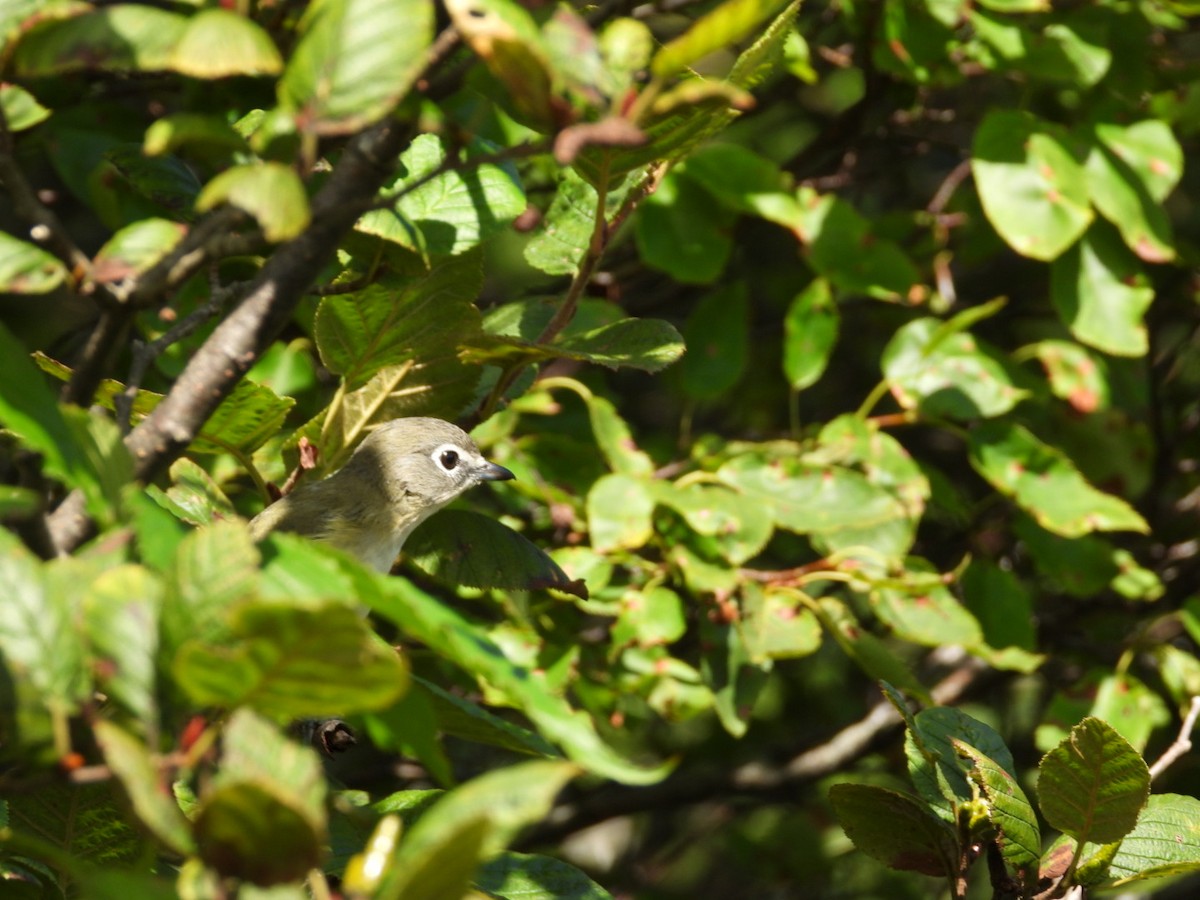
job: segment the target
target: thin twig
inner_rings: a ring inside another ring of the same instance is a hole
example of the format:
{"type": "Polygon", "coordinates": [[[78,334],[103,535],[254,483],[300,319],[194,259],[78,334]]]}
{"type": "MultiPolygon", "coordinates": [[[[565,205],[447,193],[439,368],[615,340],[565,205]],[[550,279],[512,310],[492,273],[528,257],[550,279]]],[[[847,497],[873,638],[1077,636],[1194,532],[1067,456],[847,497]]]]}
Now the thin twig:
{"type": "Polygon", "coordinates": [[[971,160],[963,160],[945,177],[927,206],[926,211],[932,215],[938,216],[942,213],[952,197],[962,183],[971,173],[971,160]]]}
{"type": "Polygon", "coordinates": [[[174,344],[192,334],[205,323],[221,313],[229,301],[247,288],[248,281],[225,287],[213,286],[209,301],[193,311],[153,341],[134,340],[132,350],[132,359],[124,391],[114,399],[114,408],[118,425],[127,434],[133,424],[132,419],[133,406],[146,372],[153,361],[174,344]]]}
{"type": "Polygon", "coordinates": [[[1151,779],[1155,778],[1181,757],[1192,749],[1191,735],[1200,714],[1200,695],[1192,697],[1189,709],[1183,720],[1177,736],[1173,742],[1149,768],[1151,779]]]}
{"type": "Polygon", "coordinates": [[[255,251],[264,245],[264,240],[257,228],[240,234],[235,229],[247,220],[247,214],[238,208],[226,205],[215,209],[190,228],[186,236],[164,257],[144,272],[123,284],[118,293],[121,302],[135,308],[147,308],[160,305],[165,302],[168,292],[214,261],[255,251]]]}

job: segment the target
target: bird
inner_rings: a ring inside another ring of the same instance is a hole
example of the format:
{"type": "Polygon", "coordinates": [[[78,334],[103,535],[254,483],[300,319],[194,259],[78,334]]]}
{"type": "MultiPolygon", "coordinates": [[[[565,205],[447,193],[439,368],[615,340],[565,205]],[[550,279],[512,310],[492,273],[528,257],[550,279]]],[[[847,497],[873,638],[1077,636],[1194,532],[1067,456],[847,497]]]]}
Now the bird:
{"type": "Polygon", "coordinates": [[[342,468],[322,480],[301,485],[252,518],[249,528],[256,541],[275,531],[292,532],[344,550],[369,567],[389,573],[410,533],[420,524],[468,490],[484,482],[512,480],[515,476],[510,470],[486,459],[470,436],[455,424],[433,417],[403,417],[386,422],[367,435],[342,468]]]}

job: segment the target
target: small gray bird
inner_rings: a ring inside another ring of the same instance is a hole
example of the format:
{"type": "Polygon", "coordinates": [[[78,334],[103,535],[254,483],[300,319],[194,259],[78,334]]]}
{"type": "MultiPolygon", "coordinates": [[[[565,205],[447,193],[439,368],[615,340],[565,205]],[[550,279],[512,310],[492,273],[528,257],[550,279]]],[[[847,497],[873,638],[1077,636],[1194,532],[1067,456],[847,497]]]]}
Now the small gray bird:
{"type": "Polygon", "coordinates": [[[340,471],[320,481],[303,485],[265,509],[250,522],[250,530],[256,541],[272,531],[294,532],[345,550],[380,572],[389,572],[409,534],[421,523],[469,489],[482,482],[514,479],[513,472],[484,458],[473,440],[459,427],[437,418],[413,417],[393,420],[377,428],[363,441],[340,471]]]}

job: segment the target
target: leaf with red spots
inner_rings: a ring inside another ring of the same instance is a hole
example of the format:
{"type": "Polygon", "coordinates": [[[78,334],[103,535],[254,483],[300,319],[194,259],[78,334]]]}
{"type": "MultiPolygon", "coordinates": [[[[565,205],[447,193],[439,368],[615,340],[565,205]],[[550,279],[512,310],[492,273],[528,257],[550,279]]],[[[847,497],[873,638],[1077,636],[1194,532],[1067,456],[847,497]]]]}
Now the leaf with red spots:
{"type": "Polygon", "coordinates": [[[972,169],[985,214],[1002,238],[1019,254],[1045,261],[1054,260],[1081,236],[1093,218],[1085,170],[1048,124],[1026,113],[1012,110],[994,110],[986,116],[976,133],[973,149],[972,169]]]}
{"type": "Polygon", "coordinates": [[[1072,462],[1062,451],[1041,441],[1024,427],[1008,422],[993,420],[976,427],[970,434],[969,447],[971,464],[986,480],[1028,512],[1046,529],[1065,537],[1075,537],[1095,531],[1134,531],[1145,533],[1149,530],[1147,523],[1126,501],[1098,490],[1086,481],[1072,462]]]}

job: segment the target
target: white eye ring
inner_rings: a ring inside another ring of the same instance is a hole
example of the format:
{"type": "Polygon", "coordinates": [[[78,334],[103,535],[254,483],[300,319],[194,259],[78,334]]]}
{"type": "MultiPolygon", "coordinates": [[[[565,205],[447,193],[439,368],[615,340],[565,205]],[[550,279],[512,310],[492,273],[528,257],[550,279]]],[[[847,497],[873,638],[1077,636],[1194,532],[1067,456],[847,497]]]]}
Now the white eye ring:
{"type": "Polygon", "coordinates": [[[452,444],[444,444],[437,447],[431,454],[431,458],[439,470],[449,477],[453,477],[454,471],[463,463],[465,454],[462,449],[452,444]]]}

